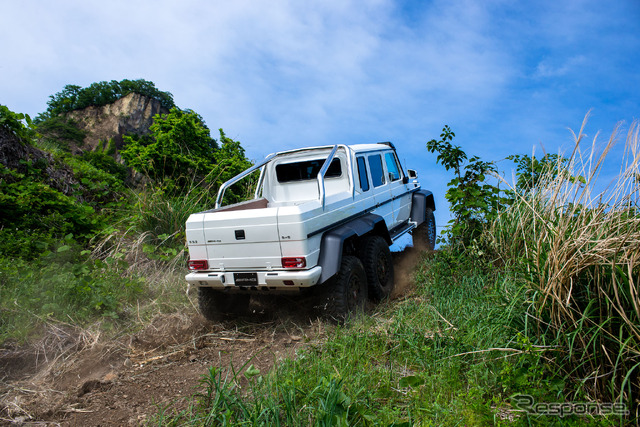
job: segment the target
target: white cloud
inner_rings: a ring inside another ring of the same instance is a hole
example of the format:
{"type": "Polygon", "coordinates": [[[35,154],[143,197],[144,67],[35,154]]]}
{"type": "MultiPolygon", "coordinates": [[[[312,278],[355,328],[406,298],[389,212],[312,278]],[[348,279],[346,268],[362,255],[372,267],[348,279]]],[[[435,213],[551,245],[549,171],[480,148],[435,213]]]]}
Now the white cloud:
{"type": "Polygon", "coordinates": [[[545,78],[552,77],[559,77],[564,76],[570,73],[574,73],[577,74],[583,71],[579,68],[587,62],[585,55],[577,55],[564,60],[558,65],[554,65],[553,60],[549,59],[545,59],[539,62],[536,68],[535,77],[545,78]]]}
{"type": "Polygon", "coordinates": [[[251,112],[252,118],[277,120],[282,116],[292,115],[310,121],[316,116],[343,114],[364,115],[371,108],[387,113],[385,105],[396,110],[404,105],[432,104],[424,98],[448,94],[459,104],[492,97],[504,82],[509,71],[494,41],[484,35],[488,21],[486,13],[472,3],[436,3],[420,26],[409,28],[399,20],[393,3],[381,1],[363,3],[345,1],[301,3],[291,1],[202,3],[196,2],[126,2],[90,3],[79,1],[61,1],[54,4],[15,3],[5,16],[3,37],[21,41],[6,56],[16,59],[1,69],[4,77],[15,82],[24,90],[36,81],[42,87],[49,81],[49,95],[68,83],[86,85],[94,81],[127,78],[145,78],[155,81],[160,88],[170,90],[189,107],[199,110],[210,108],[213,115],[234,116],[233,108],[239,108],[241,113],[251,112]]]}

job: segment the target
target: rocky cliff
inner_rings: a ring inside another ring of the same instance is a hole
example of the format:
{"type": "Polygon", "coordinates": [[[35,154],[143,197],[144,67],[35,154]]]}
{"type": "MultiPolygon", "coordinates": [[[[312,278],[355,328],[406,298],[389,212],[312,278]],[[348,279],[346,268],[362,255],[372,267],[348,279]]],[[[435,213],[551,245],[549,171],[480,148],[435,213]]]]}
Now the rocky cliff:
{"type": "Polygon", "coordinates": [[[121,148],[123,144],[123,135],[128,134],[144,135],[149,133],[149,128],[152,124],[154,115],[159,114],[165,114],[169,112],[166,108],[162,107],[160,101],[135,93],[131,93],[111,104],[99,107],[92,106],[81,110],[76,110],[67,114],[67,118],[73,120],[78,128],[86,132],[83,146],[78,148],[85,150],[95,150],[103,142],[113,140],[117,149],[121,148]]]}
{"type": "MultiPolygon", "coordinates": [[[[70,167],[60,162],[55,160],[53,155],[47,152],[41,150],[23,141],[14,134],[4,127],[0,126],[0,165],[20,173],[27,173],[30,166],[26,165],[28,161],[31,165],[37,165],[36,169],[31,166],[32,174],[34,169],[40,170],[42,181],[43,182],[66,195],[72,195],[74,188],[74,184],[78,184],[70,167]]],[[[14,178],[9,175],[5,175],[1,178],[11,182],[20,178],[14,178]]]]}

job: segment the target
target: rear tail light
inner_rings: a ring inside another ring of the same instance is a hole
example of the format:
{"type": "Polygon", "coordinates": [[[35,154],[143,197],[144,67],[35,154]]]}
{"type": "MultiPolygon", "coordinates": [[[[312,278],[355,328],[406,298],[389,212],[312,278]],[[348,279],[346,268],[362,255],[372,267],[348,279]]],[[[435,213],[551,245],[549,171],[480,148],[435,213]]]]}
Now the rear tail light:
{"type": "Polygon", "coordinates": [[[208,261],[206,260],[189,260],[188,263],[189,270],[196,271],[204,270],[208,270],[208,261]]]}
{"type": "Polygon", "coordinates": [[[282,260],[282,264],[283,268],[302,268],[306,267],[306,261],[305,257],[283,257],[282,260]]]}

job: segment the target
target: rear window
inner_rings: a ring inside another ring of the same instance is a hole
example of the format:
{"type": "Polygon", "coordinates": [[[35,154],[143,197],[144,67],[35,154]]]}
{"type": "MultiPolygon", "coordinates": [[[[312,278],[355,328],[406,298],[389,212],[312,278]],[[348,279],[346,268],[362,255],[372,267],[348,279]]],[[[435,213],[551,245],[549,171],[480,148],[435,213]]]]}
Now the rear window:
{"type": "MultiPolygon", "coordinates": [[[[276,165],[276,175],[279,183],[283,183],[310,180],[316,179],[319,172],[326,159],[318,159],[293,163],[289,163],[276,165]]],[[[324,178],[336,178],[342,175],[340,159],[334,158],[331,163],[324,178]]]]}

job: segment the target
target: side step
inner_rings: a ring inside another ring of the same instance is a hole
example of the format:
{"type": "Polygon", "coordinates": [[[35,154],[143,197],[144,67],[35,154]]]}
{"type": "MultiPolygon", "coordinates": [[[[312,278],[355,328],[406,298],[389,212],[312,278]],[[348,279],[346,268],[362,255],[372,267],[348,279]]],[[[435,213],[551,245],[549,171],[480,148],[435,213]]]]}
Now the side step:
{"type": "Polygon", "coordinates": [[[416,228],[417,227],[417,223],[412,221],[407,221],[407,222],[392,230],[391,229],[390,236],[392,241],[394,241],[399,238],[399,237],[416,228]]]}

